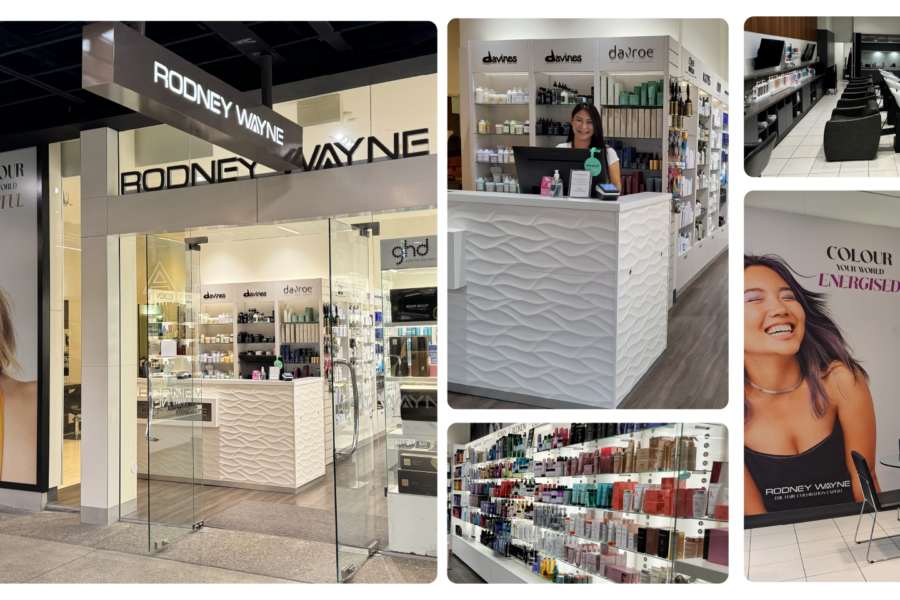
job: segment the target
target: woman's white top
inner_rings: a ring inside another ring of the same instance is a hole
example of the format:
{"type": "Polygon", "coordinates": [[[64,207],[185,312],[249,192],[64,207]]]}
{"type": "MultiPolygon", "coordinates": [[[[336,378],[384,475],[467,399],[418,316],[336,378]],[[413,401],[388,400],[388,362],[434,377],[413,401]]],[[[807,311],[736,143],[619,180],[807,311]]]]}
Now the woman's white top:
{"type": "MultiPolygon", "coordinates": [[[[619,161],[618,156],[614,149],[610,147],[607,147],[607,161],[610,166],[615,163],[619,161]]],[[[555,146],[558,148],[572,148],[572,142],[565,142],[555,146]]]]}

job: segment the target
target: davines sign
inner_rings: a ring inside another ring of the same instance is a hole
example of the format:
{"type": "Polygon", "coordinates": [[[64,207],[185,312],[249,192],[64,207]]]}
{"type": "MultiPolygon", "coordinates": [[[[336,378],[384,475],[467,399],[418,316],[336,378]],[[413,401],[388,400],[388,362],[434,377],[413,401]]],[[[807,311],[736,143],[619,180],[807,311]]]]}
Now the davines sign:
{"type": "Polygon", "coordinates": [[[303,131],[300,126],[120,22],[99,22],[84,27],[82,45],[82,88],[151,118],[226,149],[249,160],[279,171],[286,171],[300,167],[303,131]]]}
{"type": "MultiPolygon", "coordinates": [[[[174,165],[164,168],[159,167],[138,171],[122,172],[120,176],[120,191],[122,195],[233,181],[243,178],[255,179],[257,163],[236,157],[209,161],[209,168],[198,163],[187,165],[174,165]]],[[[308,171],[349,166],[353,165],[354,157],[363,143],[367,142],[368,155],[366,162],[373,163],[376,147],[390,160],[429,155],[429,150],[415,150],[416,146],[428,146],[428,140],[418,136],[427,136],[428,128],[394,133],[390,147],[375,136],[361,137],[349,148],[337,142],[316,146],[308,160],[301,150],[298,167],[303,171],[308,171]]]]}

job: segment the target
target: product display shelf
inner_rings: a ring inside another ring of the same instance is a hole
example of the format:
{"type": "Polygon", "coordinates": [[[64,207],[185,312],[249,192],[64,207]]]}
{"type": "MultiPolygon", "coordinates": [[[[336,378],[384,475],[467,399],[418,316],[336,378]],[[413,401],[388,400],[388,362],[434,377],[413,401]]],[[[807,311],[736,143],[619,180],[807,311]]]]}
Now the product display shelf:
{"type": "Polygon", "coordinates": [[[595,76],[593,72],[579,71],[566,72],[537,70],[533,72],[534,87],[531,95],[535,110],[535,120],[530,124],[535,132],[535,147],[553,147],[565,141],[568,134],[563,132],[562,127],[569,125],[572,111],[577,104],[578,94],[584,99],[591,94],[591,90],[595,87],[595,76]],[[560,123],[560,132],[551,135],[548,131],[537,132],[540,125],[545,126],[549,123],[560,123]],[[574,101],[568,101],[569,95],[575,95],[574,101]],[[546,96],[545,101],[541,102],[542,96],[546,96]],[[546,102],[555,98],[556,102],[546,102]]]}
{"type": "Polygon", "coordinates": [[[675,563],[675,568],[677,572],[712,583],[724,583],[728,577],[728,567],[723,565],[716,564],[702,558],[694,558],[690,559],[678,559],[675,563]]]}
{"type": "MultiPolygon", "coordinates": [[[[681,465],[683,454],[687,452],[687,439],[695,440],[693,450],[696,454],[696,467],[712,467],[716,460],[725,459],[724,476],[727,481],[727,429],[720,424],[674,424],[640,429],[622,434],[600,438],[581,444],[575,444],[539,451],[528,448],[524,454],[536,455],[555,453],[554,459],[563,459],[567,456],[560,456],[560,451],[577,451],[604,439],[610,443],[645,439],[669,432],[680,442],[675,446],[674,461],[681,465]]],[[[728,527],[728,519],[717,519],[710,516],[677,516],[681,511],[676,500],[674,507],[675,516],[612,509],[598,508],[594,510],[644,518],[647,525],[667,522],[675,533],[682,532],[688,537],[703,533],[706,528],[728,527]]],[[[668,573],[670,580],[678,573],[712,582],[718,581],[723,571],[727,575],[727,567],[711,568],[703,570],[692,566],[709,561],[691,559],[690,563],[680,558],[665,558],[611,545],[627,554],[643,559],[643,567],[651,565],[647,561],[661,561],[673,567],[668,573]],[[684,570],[678,568],[684,563],[684,570]]],[[[677,475],[677,481],[685,481],[684,487],[692,490],[707,484],[709,475],[714,472],[709,468],[675,469],[639,472],[643,476],[662,474],[677,475]]],[[[560,504],[521,497],[512,499],[531,500],[534,506],[543,506],[558,508],[572,509],[579,511],[592,508],[580,505],[560,504]]],[[[534,480],[571,478],[576,479],[609,476],[632,475],[628,473],[605,473],[596,475],[534,476],[534,480]]],[[[532,519],[527,518],[536,528],[593,543],[606,543],[587,536],[564,533],[555,529],[535,524],[532,519]]],[[[535,442],[540,431],[551,432],[560,424],[544,424],[534,427],[533,436],[535,442]]],[[[498,480],[523,481],[523,476],[487,479],[467,478],[474,481],[498,480]]],[[[514,460],[514,457],[482,462],[487,463],[514,460]]],[[[480,513],[477,507],[465,507],[468,512],[480,513]]],[[[457,519],[461,524],[477,527],[476,524],[457,519]]],[[[483,448],[489,447],[481,438],[479,446],[483,448]]],[[[475,540],[467,543],[480,544],[475,540]]],[[[502,500],[492,496],[491,500],[502,500]]],[[[496,434],[498,440],[502,431],[496,434]]],[[[727,502],[727,489],[724,496],[727,502]]],[[[638,568],[639,561],[633,565],[638,568]]],[[[597,447],[606,447],[602,443],[597,447]]],[[[524,424],[526,428],[532,424],[524,424]]]]}

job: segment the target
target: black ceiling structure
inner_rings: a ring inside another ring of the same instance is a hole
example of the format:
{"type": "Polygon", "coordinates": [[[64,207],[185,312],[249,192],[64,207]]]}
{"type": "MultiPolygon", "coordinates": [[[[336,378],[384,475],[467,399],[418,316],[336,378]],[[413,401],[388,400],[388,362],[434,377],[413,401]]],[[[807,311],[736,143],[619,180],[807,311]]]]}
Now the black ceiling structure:
{"type": "MultiPolygon", "coordinates": [[[[143,26],[147,37],[241,91],[260,90],[259,54],[272,55],[273,84],[276,88],[280,85],[433,55],[436,69],[437,29],[431,22],[146,22],[143,26]]],[[[155,122],[81,88],[81,29],[90,22],[0,22],[0,150],[15,147],[20,140],[29,139],[29,145],[76,138],[80,130],[102,126],[123,130],[151,125],[155,122]]]]}

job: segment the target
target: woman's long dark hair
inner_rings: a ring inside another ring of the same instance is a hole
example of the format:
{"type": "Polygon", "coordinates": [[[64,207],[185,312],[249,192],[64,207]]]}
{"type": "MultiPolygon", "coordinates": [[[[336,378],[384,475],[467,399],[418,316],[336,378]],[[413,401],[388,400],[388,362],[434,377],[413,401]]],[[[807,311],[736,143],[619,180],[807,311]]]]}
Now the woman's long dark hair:
{"type": "MultiPolygon", "coordinates": [[[[599,149],[603,149],[607,147],[603,136],[602,121],[598,110],[594,104],[578,103],[574,108],[571,114],[570,120],[574,118],[579,112],[584,111],[588,113],[593,125],[593,133],[591,141],[591,147],[599,149]]],[[[570,143],[574,146],[574,127],[570,126],[569,132],[566,142],[570,143]]]]}
{"type": "MultiPolygon", "coordinates": [[[[853,357],[842,332],[831,316],[825,304],[827,295],[806,290],[798,283],[793,274],[797,273],[778,255],[754,255],[744,254],[744,269],[754,266],[761,266],[772,270],[786,282],[805,312],[805,333],[796,357],[802,374],[808,384],[810,395],[811,411],[816,418],[821,418],[828,412],[829,400],[824,385],[824,379],[830,372],[830,365],[836,361],[842,363],[853,375],[858,382],[860,374],[868,381],[868,374],[853,357]]],[[[745,398],[745,424],[752,416],[752,409],[745,398]]]]}

